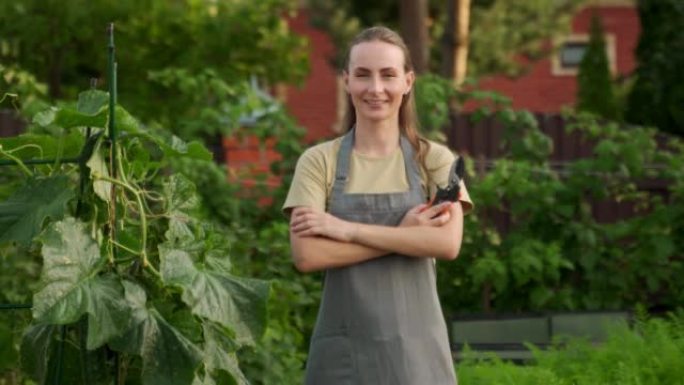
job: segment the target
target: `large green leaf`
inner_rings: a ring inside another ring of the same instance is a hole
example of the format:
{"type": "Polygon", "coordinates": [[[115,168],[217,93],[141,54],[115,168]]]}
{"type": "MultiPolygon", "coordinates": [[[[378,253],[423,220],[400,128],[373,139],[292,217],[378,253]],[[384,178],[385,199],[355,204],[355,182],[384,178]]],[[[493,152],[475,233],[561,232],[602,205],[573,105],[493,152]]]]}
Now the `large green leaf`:
{"type": "Polygon", "coordinates": [[[79,93],[77,105],[77,111],[84,114],[93,116],[101,113],[103,109],[108,107],[109,97],[109,93],[104,91],[98,90],[90,90],[79,93]]]}
{"type": "Polygon", "coordinates": [[[166,156],[177,157],[186,157],[203,160],[212,160],[213,156],[201,143],[194,141],[188,143],[173,135],[168,143],[164,143],[161,147],[166,156]]]}
{"type": "Polygon", "coordinates": [[[61,137],[57,137],[50,135],[34,134],[28,133],[17,136],[5,138],[0,138],[0,144],[5,151],[10,150],[14,150],[13,155],[23,160],[36,159],[51,159],[59,155],[65,158],[77,157],[80,153],[84,143],[84,137],[80,132],[72,131],[61,137]]]}
{"type": "Polygon", "coordinates": [[[112,341],[111,346],[116,350],[127,353],[141,356],[143,364],[142,377],[144,385],[191,385],[195,376],[195,371],[200,363],[200,351],[196,346],[164,319],[155,309],[147,307],[147,301],[144,289],[135,283],[124,281],[125,297],[129,305],[133,309],[131,328],[120,337],[112,341]]]}
{"type": "Polygon", "coordinates": [[[21,345],[21,363],[23,371],[39,384],[43,384],[47,381],[49,366],[48,368],[49,359],[53,345],[55,341],[55,335],[60,327],[53,325],[34,325],[29,328],[24,335],[21,345]]]}
{"type": "Polygon", "coordinates": [[[53,124],[66,129],[77,127],[96,127],[103,128],[107,127],[108,117],[108,112],[106,108],[102,108],[95,114],[84,113],[69,107],[52,107],[33,116],[33,122],[43,127],[49,126],[53,124]]]}
{"type": "Polygon", "coordinates": [[[14,341],[14,329],[17,325],[9,318],[15,315],[10,312],[3,312],[6,314],[0,314],[0,373],[15,366],[18,359],[14,341]]]}
{"type": "MultiPolygon", "coordinates": [[[[166,214],[169,219],[169,230],[166,234],[167,239],[185,243],[191,242],[196,237],[195,232],[200,230],[192,228],[195,223],[194,217],[196,217],[200,202],[199,198],[196,192],[194,184],[185,177],[179,174],[171,176],[163,185],[163,189],[166,203],[165,208],[166,214]]],[[[203,248],[203,246],[197,245],[203,248]]]]}
{"type": "Polygon", "coordinates": [[[173,176],[163,185],[167,204],[166,210],[169,217],[169,228],[165,235],[167,241],[159,245],[161,275],[165,283],[178,286],[183,289],[182,299],[191,309],[194,314],[218,323],[232,330],[239,344],[253,344],[263,334],[266,317],[266,303],[269,292],[269,285],[265,281],[241,278],[229,274],[227,270],[230,265],[226,251],[212,240],[212,231],[193,221],[191,213],[196,209],[198,200],[193,183],[181,176],[173,176]]]}
{"type": "Polygon", "coordinates": [[[10,197],[5,201],[0,203],[0,243],[15,241],[27,244],[40,232],[46,219],[58,220],[64,216],[67,202],[75,196],[67,176],[62,175],[58,176],[30,179],[10,197]]]}
{"type": "Polygon", "coordinates": [[[98,245],[89,234],[87,226],[73,218],[68,218],[63,221],[55,223],[41,236],[44,264],[41,279],[42,289],[34,295],[33,306],[33,315],[40,322],[59,324],[73,323],[83,315],[88,313],[88,330],[87,345],[90,350],[98,347],[119,334],[128,326],[130,310],[123,296],[122,286],[116,276],[98,275],[101,258],[98,245]]]}
{"type": "Polygon", "coordinates": [[[237,385],[249,385],[249,381],[245,377],[240,368],[235,350],[237,348],[231,337],[229,332],[217,325],[210,322],[206,322],[203,326],[205,343],[204,348],[204,358],[205,372],[209,373],[208,377],[212,377],[217,371],[223,370],[230,374],[237,385]]]}
{"type": "Polygon", "coordinates": [[[188,215],[197,213],[200,202],[195,186],[190,180],[179,174],[171,176],[163,185],[163,189],[166,200],[166,211],[170,213],[183,213],[188,215]]]}
{"type": "Polygon", "coordinates": [[[104,348],[93,350],[82,351],[78,339],[78,334],[73,327],[64,334],[65,341],[61,341],[60,332],[62,328],[70,328],[65,326],[39,324],[30,326],[25,332],[21,346],[21,367],[38,385],[69,384],[111,385],[113,375],[109,361],[108,355],[104,348]],[[59,372],[60,377],[56,378],[59,372]]]}
{"type": "Polygon", "coordinates": [[[43,127],[54,124],[64,128],[81,127],[98,127],[102,128],[107,127],[109,93],[98,90],[88,90],[80,93],[77,104],[75,109],[71,107],[54,107],[39,113],[34,117],[33,122],[43,127]]]}
{"type": "Polygon", "coordinates": [[[188,251],[172,248],[167,244],[162,244],[159,248],[161,264],[161,273],[164,283],[180,286],[183,290],[182,300],[191,308],[193,313],[229,328],[235,333],[236,342],[240,344],[253,344],[260,338],[264,331],[266,319],[266,304],[269,292],[269,283],[264,281],[233,276],[210,268],[212,257],[208,258],[209,263],[205,264],[194,263],[188,251]]]}
{"type": "Polygon", "coordinates": [[[138,136],[150,141],[156,144],[166,157],[175,158],[189,158],[210,161],[213,159],[213,155],[204,145],[197,141],[186,142],[175,135],[159,135],[162,133],[153,133],[145,130],[137,120],[127,111],[118,105],[116,108],[116,126],[119,131],[124,131],[130,134],[138,136]]]}
{"type": "Polygon", "coordinates": [[[154,141],[159,140],[154,136],[149,134],[141,129],[141,126],[137,119],[130,114],[127,110],[120,106],[116,106],[115,111],[115,126],[118,132],[126,132],[132,134],[137,134],[145,137],[149,139],[154,141]]]}
{"type": "Polygon", "coordinates": [[[94,115],[85,114],[70,108],[60,108],[56,113],[54,121],[55,124],[63,128],[67,129],[75,127],[98,127],[103,128],[107,126],[108,114],[106,109],[102,109],[98,114],[94,115]]]}

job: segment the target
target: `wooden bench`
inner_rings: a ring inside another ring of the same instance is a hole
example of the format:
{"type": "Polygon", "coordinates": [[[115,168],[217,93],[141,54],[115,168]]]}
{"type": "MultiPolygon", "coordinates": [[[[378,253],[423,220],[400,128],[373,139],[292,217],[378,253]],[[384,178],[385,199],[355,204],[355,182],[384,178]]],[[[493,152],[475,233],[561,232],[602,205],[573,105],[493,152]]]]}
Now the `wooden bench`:
{"type": "Polygon", "coordinates": [[[599,343],[606,340],[609,334],[609,329],[619,323],[628,323],[632,317],[628,311],[596,311],[594,312],[572,312],[532,313],[517,315],[470,315],[453,318],[451,326],[451,343],[453,355],[456,360],[462,360],[466,344],[471,351],[470,356],[476,358],[484,358],[489,357],[493,354],[502,359],[523,362],[533,358],[532,353],[526,344],[530,344],[542,349],[546,349],[555,341],[566,337],[575,338],[583,338],[594,343],[599,343]]]}

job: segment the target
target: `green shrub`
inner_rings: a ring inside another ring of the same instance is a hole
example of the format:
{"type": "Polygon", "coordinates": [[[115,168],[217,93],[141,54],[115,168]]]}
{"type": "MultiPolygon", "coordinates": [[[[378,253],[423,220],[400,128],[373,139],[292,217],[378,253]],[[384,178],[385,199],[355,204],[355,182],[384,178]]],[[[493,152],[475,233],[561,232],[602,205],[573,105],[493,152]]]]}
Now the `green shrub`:
{"type": "Polygon", "coordinates": [[[548,351],[535,351],[535,362],[523,366],[495,359],[478,361],[473,359],[467,359],[457,366],[459,385],[622,385],[673,385],[684,384],[684,318],[681,314],[665,319],[638,320],[631,329],[626,324],[611,331],[608,341],[597,347],[583,340],[564,341],[564,346],[557,346],[548,351]]]}
{"type": "Polygon", "coordinates": [[[684,301],[684,263],[682,259],[684,248],[684,144],[674,138],[658,147],[655,130],[641,127],[623,127],[615,123],[598,121],[591,114],[570,115],[568,129],[595,143],[593,157],[575,160],[559,168],[549,162],[548,157],[552,150],[550,138],[541,131],[534,116],[526,111],[501,110],[498,115],[506,130],[503,157],[493,161],[492,168],[482,175],[475,175],[470,162],[469,192],[476,204],[476,211],[466,217],[461,256],[453,262],[439,264],[438,273],[440,297],[447,315],[463,312],[477,312],[491,309],[507,312],[539,310],[596,310],[632,308],[641,303],[660,308],[674,309],[684,301]],[[595,219],[591,204],[602,200],[632,204],[636,215],[613,223],[602,223],[595,219]],[[668,183],[668,193],[661,195],[642,190],[641,183],[653,179],[668,183]],[[506,229],[499,228],[491,213],[501,213],[510,219],[506,229]]]}

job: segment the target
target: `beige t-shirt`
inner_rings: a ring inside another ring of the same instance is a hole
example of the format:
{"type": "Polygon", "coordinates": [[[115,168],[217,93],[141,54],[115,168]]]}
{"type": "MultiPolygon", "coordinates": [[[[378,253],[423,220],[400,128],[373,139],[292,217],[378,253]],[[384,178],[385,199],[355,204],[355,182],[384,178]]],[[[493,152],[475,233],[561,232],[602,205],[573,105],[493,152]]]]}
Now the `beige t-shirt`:
{"type": "MultiPolygon", "coordinates": [[[[297,206],[306,206],[316,209],[327,211],[332,189],[336,167],[337,157],[342,138],[340,137],[308,148],[298,160],[293,178],[283,209],[286,212],[297,206]]],[[[380,158],[368,157],[353,151],[350,160],[349,179],[345,189],[346,193],[386,193],[407,191],[409,186],[405,170],[403,154],[399,146],[391,155],[380,158]]],[[[421,174],[422,186],[426,201],[436,193],[436,184],[444,188],[448,182],[449,171],[455,158],[454,154],[445,146],[431,141],[425,161],[429,179],[424,174],[423,168],[419,167],[421,174]],[[429,180],[429,185],[425,184],[429,180]]],[[[473,205],[465,185],[461,181],[461,201],[464,213],[471,211],[473,205]]]]}

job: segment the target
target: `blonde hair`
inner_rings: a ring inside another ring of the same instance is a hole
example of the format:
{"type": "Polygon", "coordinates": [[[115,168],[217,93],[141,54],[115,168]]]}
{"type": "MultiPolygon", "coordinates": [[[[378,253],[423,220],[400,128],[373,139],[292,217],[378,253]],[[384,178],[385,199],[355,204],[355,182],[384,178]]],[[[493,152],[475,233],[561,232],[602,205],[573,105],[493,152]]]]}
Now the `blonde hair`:
{"type": "MultiPolygon", "coordinates": [[[[425,158],[430,146],[428,141],[418,133],[418,123],[413,90],[409,90],[403,97],[399,110],[399,125],[400,131],[407,139],[414,149],[416,158],[427,176],[429,176],[425,162],[425,158]]],[[[409,50],[405,43],[399,34],[389,28],[381,26],[374,26],[366,29],[360,32],[349,44],[345,58],[344,67],[344,71],[348,71],[349,67],[350,55],[352,48],[360,43],[378,41],[394,45],[398,47],[402,50],[404,58],[404,71],[409,72],[414,70],[409,50]]],[[[356,112],[352,103],[351,96],[347,93],[347,105],[342,127],[348,131],[352,129],[356,123],[356,112]]]]}

